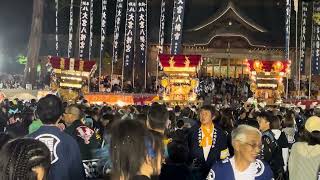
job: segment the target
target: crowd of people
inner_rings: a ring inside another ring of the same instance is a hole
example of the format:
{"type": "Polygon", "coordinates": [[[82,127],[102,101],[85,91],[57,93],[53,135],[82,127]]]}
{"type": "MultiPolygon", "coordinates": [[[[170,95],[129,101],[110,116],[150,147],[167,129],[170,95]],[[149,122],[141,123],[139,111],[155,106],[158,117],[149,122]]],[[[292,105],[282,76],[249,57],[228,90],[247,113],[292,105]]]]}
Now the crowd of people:
{"type": "Polygon", "coordinates": [[[23,86],[23,78],[19,75],[6,75],[2,74],[1,76],[0,74],[0,89],[16,89],[21,88],[22,90],[23,86]]]}
{"type": "Polygon", "coordinates": [[[142,87],[145,86],[139,82],[135,82],[134,87],[132,81],[124,81],[123,83],[123,87],[121,87],[122,83],[122,81],[121,77],[114,77],[113,76],[112,81],[110,76],[102,76],[99,81],[99,77],[93,77],[90,82],[90,91],[93,92],[104,92],[108,93],[115,92],[134,93],[157,93],[160,87],[156,88],[156,80],[153,78],[149,78],[154,80],[151,80],[151,82],[148,82],[148,84],[147,88],[142,87]],[[100,82],[100,90],[99,88],[99,84],[100,82]]]}
{"type": "Polygon", "coordinates": [[[205,101],[209,97],[210,101],[215,104],[236,104],[242,101],[246,100],[250,97],[252,97],[252,92],[250,89],[249,80],[246,78],[234,78],[214,77],[201,77],[199,80],[199,85],[197,89],[197,93],[199,98],[205,101]]]}
{"type": "Polygon", "coordinates": [[[315,180],[320,177],[320,106],[313,109],[303,110],[297,107],[292,108],[271,106],[259,107],[246,102],[233,107],[215,104],[193,105],[183,107],[177,106],[172,108],[164,104],[154,103],[149,106],[134,106],[121,107],[89,104],[86,100],[82,100],[75,104],[69,104],[60,100],[57,96],[48,95],[37,101],[24,102],[17,99],[13,101],[5,100],[1,103],[0,124],[0,180],[12,179],[39,180],[43,179],[56,180],[107,179],[134,180],[163,179],[200,180],[204,179],[211,180],[249,180],[253,179],[266,180],[276,179],[281,180],[315,180]]]}

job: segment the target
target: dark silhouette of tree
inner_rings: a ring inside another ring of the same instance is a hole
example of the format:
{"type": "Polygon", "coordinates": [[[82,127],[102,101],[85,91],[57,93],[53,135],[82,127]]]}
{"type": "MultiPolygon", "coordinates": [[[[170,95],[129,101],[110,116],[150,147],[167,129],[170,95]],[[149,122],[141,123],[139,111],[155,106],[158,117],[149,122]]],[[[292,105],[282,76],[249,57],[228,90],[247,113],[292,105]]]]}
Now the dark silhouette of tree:
{"type": "Polygon", "coordinates": [[[25,67],[24,78],[25,76],[25,83],[30,83],[34,85],[36,81],[36,71],[37,63],[39,58],[39,54],[41,42],[42,32],[43,14],[44,0],[34,0],[33,3],[33,11],[32,20],[31,31],[30,33],[28,46],[27,53],[27,59],[28,59],[27,63],[25,67]]]}

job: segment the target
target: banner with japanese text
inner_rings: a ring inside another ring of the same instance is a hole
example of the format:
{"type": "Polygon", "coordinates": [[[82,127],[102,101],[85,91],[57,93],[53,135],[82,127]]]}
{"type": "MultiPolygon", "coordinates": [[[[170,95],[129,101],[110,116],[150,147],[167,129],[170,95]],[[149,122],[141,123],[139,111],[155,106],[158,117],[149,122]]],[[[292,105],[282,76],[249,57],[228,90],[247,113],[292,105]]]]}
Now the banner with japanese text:
{"type": "Polygon", "coordinates": [[[89,44],[89,59],[91,60],[92,53],[93,37],[93,21],[94,17],[93,15],[94,9],[93,11],[94,1],[92,0],[90,0],[90,24],[89,29],[90,33],[89,44]]]}
{"type": "MultiPolygon", "coordinates": [[[[312,60],[311,65],[312,71],[312,75],[319,75],[320,73],[319,61],[320,59],[320,25],[314,19],[313,21],[312,46],[312,60]]],[[[313,14],[320,14],[320,2],[313,1],[313,14]]]]}
{"type": "Polygon", "coordinates": [[[59,1],[57,0],[55,0],[55,11],[56,9],[55,16],[55,42],[56,40],[55,44],[56,50],[56,55],[59,56],[59,43],[58,32],[59,34],[58,27],[58,15],[59,1]]]}
{"type": "MultiPolygon", "coordinates": [[[[107,17],[107,0],[102,0],[101,3],[101,20],[100,41],[100,49],[99,66],[99,75],[101,78],[102,70],[102,62],[104,49],[104,45],[106,37],[107,17]]],[[[99,84],[101,84],[100,81],[99,84]]],[[[100,88],[99,91],[100,93],[100,88]]]]}
{"type": "Polygon", "coordinates": [[[73,0],[71,0],[70,3],[70,10],[69,14],[70,12],[69,27],[69,33],[68,48],[68,55],[69,59],[71,57],[72,49],[73,32],[73,0]]]}
{"type": "Polygon", "coordinates": [[[79,47],[79,57],[82,59],[84,56],[84,50],[86,46],[87,42],[88,29],[89,21],[89,12],[90,0],[83,0],[81,1],[80,10],[80,30],[79,47]]]}
{"type": "Polygon", "coordinates": [[[133,73],[133,69],[134,49],[135,42],[136,18],[136,14],[137,4],[136,0],[128,0],[127,3],[126,21],[125,30],[124,46],[123,59],[123,67],[122,72],[123,78],[123,82],[127,81],[131,81],[132,84],[133,73]]]}
{"type": "Polygon", "coordinates": [[[102,0],[101,9],[102,7],[101,16],[101,38],[100,47],[100,51],[101,53],[104,49],[104,44],[106,37],[106,29],[107,25],[106,27],[107,21],[107,0],[102,0]]]}
{"type": "MultiPolygon", "coordinates": [[[[160,23],[159,32],[159,50],[158,54],[162,54],[163,52],[164,38],[164,34],[165,20],[166,4],[165,0],[162,0],[161,5],[160,23]]],[[[161,72],[162,68],[161,66],[158,62],[158,71],[160,70],[161,72]]],[[[158,60],[159,62],[159,59],[158,60]]]]}
{"type": "Polygon", "coordinates": [[[137,46],[135,54],[137,55],[135,57],[134,68],[135,84],[139,83],[141,87],[146,87],[146,75],[147,71],[146,67],[147,63],[147,16],[147,0],[138,0],[137,13],[137,34],[136,36],[137,46]]]}
{"type": "Polygon", "coordinates": [[[288,60],[289,58],[290,41],[290,26],[291,10],[291,0],[286,0],[286,6],[285,23],[285,59],[288,60]]]}
{"type": "Polygon", "coordinates": [[[175,55],[179,53],[180,53],[181,49],[182,34],[183,28],[184,12],[185,4],[185,0],[174,0],[174,4],[173,15],[172,23],[171,40],[171,49],[170,53],[175,55]]]}
{"type": "Polygon", "coordinates": [[[162,54],[163,52],[164,39],[164,35],[165,19],[166,4],[165,0],[162,0],[161,5],[160,23],[159,34],[159,54],[162,54]]]}
{"type": "Polygon", "coordinates": [[[115,23],[114,30],[113,48],[113,58],[112,62],[116,62],[118,61],[118,57],[119,49],[118,51],[119,43],[119,36],[121,20],[123,7],[123,0],[117,0],[116,7],[115,23]]]}
{"type": "Polygon", "coordinates": [[[302,0],[301,22],[301,29],[300,46],[300,72],[301,74],[305,74],[305,65],[306,41],[306,29],[307,21],[308,3],[303,1],[302,0]]]}

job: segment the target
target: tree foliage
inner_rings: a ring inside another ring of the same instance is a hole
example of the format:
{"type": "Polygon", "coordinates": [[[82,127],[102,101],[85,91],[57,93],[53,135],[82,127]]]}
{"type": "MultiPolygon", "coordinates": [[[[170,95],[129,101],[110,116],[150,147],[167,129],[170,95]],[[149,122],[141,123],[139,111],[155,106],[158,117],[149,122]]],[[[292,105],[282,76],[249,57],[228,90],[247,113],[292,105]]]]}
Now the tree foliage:
{"type": "Polygon", "coordinates": [[[27,63],[27,57],[23,55],[18,55],[17,58],[17,62],[22,65],[26,65],[27,63]]]}

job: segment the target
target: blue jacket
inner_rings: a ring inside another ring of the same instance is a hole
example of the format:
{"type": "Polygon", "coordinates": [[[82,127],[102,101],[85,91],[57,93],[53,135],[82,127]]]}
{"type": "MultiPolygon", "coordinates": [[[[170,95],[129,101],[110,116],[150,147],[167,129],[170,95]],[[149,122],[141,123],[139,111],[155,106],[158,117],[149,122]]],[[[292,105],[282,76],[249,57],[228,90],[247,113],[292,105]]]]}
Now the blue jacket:
{"type": "MultiPolygon", "coordinates": [[[[213,144],[210,150],[207,160],[205,160],[203,150],[203,148],[199,146],[199,138],[201,132],[200,125],[199,123],[191,128],[188,137],[189,159],[189,164],[192,164],[193,168],[193,172],[196,168],[201,177],[197,176],[196,180],[197,179],[204,179],[207,175],[209,172],[210,168],[216,162],[226,158],[229,155],[227,143],[227,137],[225,133],[218,127],[214,126],[214,132],[217,138],[213,138],[213,144]]],[[[195,172],[192,173],[195,174],[195,172]]]]}
{"type": "MultiPolygon", "coordinates": [[[[213,165],[207,177],[207,180],[235,180],[234,173],[231,163],[229,159],[227,159],[222,161],[221,161],[213,165]]],[[[256,167],[256,173],[255,180],[272,180],[273,178],[273,174],[271,169],[268,164],[267,164],[262,161],[257,159],[255,163],[256,167]]]]}
{"type": "Polygon", "coordinates": [[[67,134],[63,132],[58,128],[54,126],[46,126],[44,125],[37,130],[33,133],[28,136],[38,140],[39,140],[45,143],[49,149],[51,153],[51,165],[50,170],[48,176],[48,180],[85,180],[85,175],[84,168],[82,163],[80,151],[77,143],[72,137],[67,134]]]}

